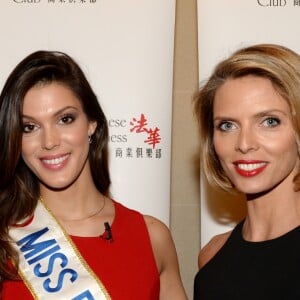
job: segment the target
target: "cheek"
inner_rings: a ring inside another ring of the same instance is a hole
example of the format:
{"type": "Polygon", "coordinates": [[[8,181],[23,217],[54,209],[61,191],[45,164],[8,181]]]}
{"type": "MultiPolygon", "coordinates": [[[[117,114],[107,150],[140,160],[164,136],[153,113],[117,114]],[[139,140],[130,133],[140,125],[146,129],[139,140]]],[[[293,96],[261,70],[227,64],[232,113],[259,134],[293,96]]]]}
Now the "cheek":
{"type": "Polygon", "coordinates": [[[269,139],[265,144],[264,142],[265,147],[269,152],[282,157],[283,158],[287,158],[292,159],[298,157],[298,146],[297,141],[296,141],[294,136],[290,136],[288,135],[284,138],[275,138],[271,140],[269,139]]]}
{"type": "Polygon", "coordinates": [[[37,147],[37,142],[29,138],[26,138],[22,140],[22,149],[21,154],[24,160],[25,160],[36,151],[37,147]]]}
{"type": "Polygon", "coordinates": [[[88,140],[88,136],[84,131],[80,130],[72,132],[68,133],[65,133],[62,137],[63,140],[73,145],[77,145],[84,146],[84,145],[89,143],[88,140]]]}
{"type": "Polygon", "coordinates": [[[223,170],[227,173],[229,168],[226,163],[230,158],[232,156],[232,152],[228,147],[228,145],[223,142],[218,141],[218,139],[217,139],[213,141],[214,145],[214,149],[216,154],[216,158],[218,159],[221,166],[223,170]]]}
{"type": "Polygon", "coordinates": [[[217,155],[220,160],[225,159],[228,154],[229,156],[231,152],[232,154],[232,147],[230,142],[228,141],[223,141],[225,140],[218,138],[216,135],[213,139],[213,143],[215,151],[217,155]]]}

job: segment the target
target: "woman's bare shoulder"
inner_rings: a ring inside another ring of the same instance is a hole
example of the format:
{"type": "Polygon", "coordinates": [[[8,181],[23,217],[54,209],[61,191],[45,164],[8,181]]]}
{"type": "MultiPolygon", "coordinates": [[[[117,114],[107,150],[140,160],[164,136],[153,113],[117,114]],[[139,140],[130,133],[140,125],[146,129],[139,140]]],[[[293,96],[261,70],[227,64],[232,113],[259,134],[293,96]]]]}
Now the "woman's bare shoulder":
{"type": "Polygon", "coordinates": [[[198,263],[199,269],[201,268],[214,257],[216,253],[220,250],[227,240],[230,235],[232,231],[229,231],[224,233],[214,236],[201,250],[198,257],[198,263]]]}

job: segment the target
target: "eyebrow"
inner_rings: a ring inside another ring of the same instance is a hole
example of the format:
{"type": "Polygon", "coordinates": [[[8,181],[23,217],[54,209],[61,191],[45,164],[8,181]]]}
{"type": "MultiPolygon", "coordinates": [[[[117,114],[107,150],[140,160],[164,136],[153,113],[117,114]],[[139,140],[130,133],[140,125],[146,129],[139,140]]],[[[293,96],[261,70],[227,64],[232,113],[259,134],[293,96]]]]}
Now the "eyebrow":
{"type": "Polygon", "coordinates": [[[279,113],[283,115],[287,116],[289,115],[285,112],[281,110],[277,109],[270,109],[272,110],[268,110],[260,112],[254,115],[260,117],[262,116],[271,115],[275,113],[279,113]]]}
{"type": "MultiPolygon", "coordinates": [[[[269,109],[271,110],[267,110],[259,112],[255,114],[254,115],[255,118],[258,118],[266,116],[276,114],[274,113],[279,113],[283,115],[288,117],[289,115],[285,112],[281,110],[277,109],[269,109]]],[[[235,118],[223,116],[218,116],[213,118],[213,121],[223,120],[234,121],[235,119],[235,118]]]]}
{"type": "MultiPolygon", "coordinates": [[[[63,113],[64,113],[64,111],[69,109],[73,109],[78,111],[78,108],[73,106],[66,106],[54,113],[54,117],[55,117],[63,113]]],[[[22,116],[23,118],[34,119],[33,117],[23,114],[22,116]]]]}

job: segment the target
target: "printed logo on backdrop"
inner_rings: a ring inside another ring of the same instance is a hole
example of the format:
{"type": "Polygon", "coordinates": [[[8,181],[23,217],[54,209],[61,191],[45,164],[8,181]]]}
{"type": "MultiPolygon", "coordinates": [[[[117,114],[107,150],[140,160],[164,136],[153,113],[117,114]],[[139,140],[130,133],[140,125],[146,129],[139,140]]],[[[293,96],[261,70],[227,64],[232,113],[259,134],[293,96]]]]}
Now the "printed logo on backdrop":
{"type": "Polygon", "coordinates": [[[10,0],[13,2],[19,4],[42,4],[46,3],[53,4],[84,4],[95,3],[98,1],[96,0],[10,0]]]}
{"type": "Polygon", "coordinates": [[[136,158],[143,159],[160,159],[162,156],[162,150],[160,146],[161,141],[160,128],[149,120],[148,119],[146,114],[142,113],[140,115],[132,117],[128,119],[124,118],[112,118],[108,120],[109,134],[110,132],[109,140],[113,157],[121,159],[132,159],[136,158]]]}
{"type": "Polygon", "coordinates": [[[256,0],[259,6],[266,7],[284,7],[293,5],[294,6],[300,6],[300,0],[256,0]]]}

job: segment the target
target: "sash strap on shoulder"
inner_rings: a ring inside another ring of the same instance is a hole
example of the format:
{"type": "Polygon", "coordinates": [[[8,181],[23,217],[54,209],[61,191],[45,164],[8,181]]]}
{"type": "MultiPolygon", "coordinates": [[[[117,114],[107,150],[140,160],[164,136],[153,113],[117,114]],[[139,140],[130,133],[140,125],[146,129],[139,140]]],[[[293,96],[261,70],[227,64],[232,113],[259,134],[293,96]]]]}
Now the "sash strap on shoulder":
{"type": "Polygon", "coordinates": [[[15,226],[10,228],[10,235],[14,242],[14,247],[18,251],[20,260],[19,269],[19,273],[35,299],[40,299],[55,300],[59,299],[78,300],[108,300],[110,297],[104,286],[98,277],[92,271],[77,249],[73,242],[43,202],[40,200],[37,206],[33,217],[30,223],[22,227],[15,226]]]}

